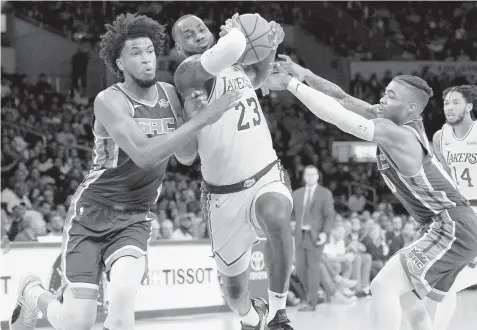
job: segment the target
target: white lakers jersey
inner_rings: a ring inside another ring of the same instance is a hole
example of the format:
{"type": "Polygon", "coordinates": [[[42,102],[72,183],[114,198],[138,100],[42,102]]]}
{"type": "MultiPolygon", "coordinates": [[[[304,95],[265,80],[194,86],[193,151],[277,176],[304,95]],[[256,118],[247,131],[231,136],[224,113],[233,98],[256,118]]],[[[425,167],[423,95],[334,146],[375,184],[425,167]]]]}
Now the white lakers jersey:
{"type": "Polygon", "coordinates": [[[209,103],[228,92],[237,89],[243,90],[243,97],[235,108],[228,111],[215,123],[200,130],[198,134],[198,150],[201,160],[203,177],[206,182],[216,185],[224,185],[236,183],[251,177],[272,162],[278,158],[273,147],[270,132],[255,91],[249,78],[240,65],[234,65],[222,71],[216,78],[209,99],[209,103]]]}
{"type": "MultiPolygon", "coordinates": [[[[468,132],[463,138],[459,139],[456,137],[451,126],[447,124],[444,124],[441,134],[441,151],[451,169],[453,177],[459,187],[461,194],[473,204],[477,203],[477,125],[475,121],[468,132]]],[[[477,207],[472,208],[477,212],[477,207]]]]}

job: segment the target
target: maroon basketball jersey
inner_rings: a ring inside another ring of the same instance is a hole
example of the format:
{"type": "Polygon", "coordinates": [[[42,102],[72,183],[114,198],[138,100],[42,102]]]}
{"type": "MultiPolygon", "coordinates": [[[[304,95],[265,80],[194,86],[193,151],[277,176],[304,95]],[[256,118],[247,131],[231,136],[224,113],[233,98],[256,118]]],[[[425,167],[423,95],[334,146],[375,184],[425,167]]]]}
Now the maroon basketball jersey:
{"type": "Polygon", "coordinates": [[[421,118],[417,118],[401,125],[413,132],[420,142],[425,152],[425,156],[420,171],[416,175],[409,177],[402,175],[397,169],[397,167],[389,156],[378,145],[377,154],[377,163],[379,171],[390,189],[416,221],[423,225],[432,222],[431,218],[445,210],[460,205],[468,205],[467,201],[460,193],[457,187],[451,178],[445,171],[438,160],[435,156],[427,138],[421,118]]]}
{"type": "MultiPolygon", "coordinates": [[[[152,170],[145,170],[138,167],[131,159],[115,142],[108,134],[94,132],[93,167],[82,183],[86,193],[109,202],[123,204],[149,205],[155,203],[159,196],[169,159],[165,160],[152,170]]],[[[156,83],[158,96],[156,104],[142,100],[137,100],[125,91],[122,85],[116,84],[108,88],[124,95],[130,110],[130,114],[148,137],[172,133],[177,127],[177,119],[176,115],[181,110],[172,108],[178,105],[172,104],[162,83],[156,83]]],[[[118,94],[117,97],[124,97],[118,94]]]]}

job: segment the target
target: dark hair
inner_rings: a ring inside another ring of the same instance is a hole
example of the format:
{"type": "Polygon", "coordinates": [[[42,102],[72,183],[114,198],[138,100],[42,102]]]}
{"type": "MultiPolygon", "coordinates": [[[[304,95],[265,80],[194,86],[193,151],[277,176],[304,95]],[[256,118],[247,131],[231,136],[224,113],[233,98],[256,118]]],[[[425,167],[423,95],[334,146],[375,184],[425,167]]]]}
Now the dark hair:
{"type": "Polygon", "coordinates": [[[149,38],[153,44],[156,56],[160,55],[167,35],[164,33],[165,27],[154,20],[144,15],[132,14],[128,13],[119,15],[113,23],[105,25],[107,32],[101,36],[100,49],[100,56],[110,68],[118,77],[123,78],[123,72],[117,66],[116,61],[119,57],[126,41],[143,37],[149,38]]]}
{"type": "MultiPolygon", "coordinates": [[[[475,85],[462,85],[458,86],[450,87],[443,91],[442,96],[443,100],[449,93],[453,92],[457,92],[461,94],[463,96],[467,103],[469,103],[473,104],[473,109],[476,113],[477,111],[477,86],[475,85]]],[[[471,111],[471,118],[475,120],[475,116],[471,111]]]]}
{"type": "Polygon", "coordinates": [[[474,105],[477,100],[477,86],[475,85],[460,85],[462,86],[458,86],[450,87],[444,90],[442,94],[442,98],[445,99],[445,98],[449,93],[454,92],[459,92],[463,96],[467,103],[473,103],[474,105]]]}
{"type": "Polygon", "coordinates": [[[428,85],[426,81],[421,78],[417,76],[411,75],[398,75],[400,76],[396,76],[393,80],[397,82],[402,83],[408,86],[421,91],[425,94],[430,98],[433,96],[433,92],[432,88],[428,85]]]}

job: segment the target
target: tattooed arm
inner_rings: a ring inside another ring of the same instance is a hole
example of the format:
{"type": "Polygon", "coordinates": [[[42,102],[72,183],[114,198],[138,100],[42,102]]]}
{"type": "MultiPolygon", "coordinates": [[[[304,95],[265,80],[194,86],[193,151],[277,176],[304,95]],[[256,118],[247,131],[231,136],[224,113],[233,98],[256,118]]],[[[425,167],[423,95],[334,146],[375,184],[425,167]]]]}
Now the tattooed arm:
{"type": "Polygon", "coordinates": [[[376,111],[376,107],[362,100],[356,98],[346,93],[337,85],[316,75],[309,70],[302,67],[292,61],[288,56],[282,55],[278,55],[280,58],[285,59],[285,62],[279,62],[281,67],[286,71],[294,76],[298,80],[307,82],[309,86],[337,100],[343,107],[368,119],[373,119],[377,117],[376,111]]]}

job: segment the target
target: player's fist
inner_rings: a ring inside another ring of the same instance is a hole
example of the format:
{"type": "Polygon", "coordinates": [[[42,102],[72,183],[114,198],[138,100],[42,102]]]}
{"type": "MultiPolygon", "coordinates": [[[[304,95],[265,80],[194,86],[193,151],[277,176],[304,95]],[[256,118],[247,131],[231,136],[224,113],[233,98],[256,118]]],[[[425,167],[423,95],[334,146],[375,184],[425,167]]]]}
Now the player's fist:
{"type": "Polygon", "coordinates": [[[293,62],[289,56],[281,54],[277,56],[284,61],[279,62],[281,67],[288,73],[292,75],[292,76],[300,81],[303,81],[306,75],[308,70],[293,62]]]}
{"type": "Polygon", "coordinates": [[[233,28],[237,28],[241,31],[242,31],[240,23],[238,21],[239,14],[237,13],[233,15],[231,19],[227,19],[224,26],[223,24],[220,28],[221,32],[219,34],[220,37],[222,37],[229,33],[233,28]]]}
{"type": "Polygon", "coordinates": [[[269,22],[271,29],[274,34],[273,35],[273,39],[272,44],[273,42],[273,50],[276,50],[281,43],[283,42],[285,34],[283,29],[280,24],[279,24],[274,21],[270,21],[272,22],[269,22]]]}
{"type": "Polygon", "coordinates": [[[221,97],[217,99],[212,102],[197,115],[197,117],[201,116],[202,123],[206,126],[214,123],[221,118],[224,113],[236,107],[240,101],[244,93],[240,90],[235,90],[225,94],[221,97]]]}
{"type": "Polygon", "coordinates": [[[197,90],[191,93],[192,94],[185,98],[184,105],[184,120],[188,120],[194,116],[202,109],[207,105],[207,95],[205,91],[203,90],[197,90]]]}

